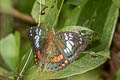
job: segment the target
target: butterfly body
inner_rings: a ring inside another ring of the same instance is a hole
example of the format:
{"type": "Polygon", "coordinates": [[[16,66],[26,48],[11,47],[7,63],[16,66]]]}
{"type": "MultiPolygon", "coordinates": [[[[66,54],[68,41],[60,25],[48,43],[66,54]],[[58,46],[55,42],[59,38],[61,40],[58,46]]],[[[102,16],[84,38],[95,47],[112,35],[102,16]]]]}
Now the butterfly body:
{"type": "Polygon", "coordinates": [[[69,31],[57,33],[56,34],[53,28],[51,28],[50,32],[48,32],[40,28],[36,27],[32,27],[27,31],[33,51],[35,59],[35,63],[39,65],[39,67],[42,67],[43,65],[43,71],[52,72],[56,72],[60,70],[63,70],[67,65],[69,63],[77,59],[81,51],[82,51],[87,47],[88,43],[88,39],[85,37],[74,32],[69,32],[69,31]]]}

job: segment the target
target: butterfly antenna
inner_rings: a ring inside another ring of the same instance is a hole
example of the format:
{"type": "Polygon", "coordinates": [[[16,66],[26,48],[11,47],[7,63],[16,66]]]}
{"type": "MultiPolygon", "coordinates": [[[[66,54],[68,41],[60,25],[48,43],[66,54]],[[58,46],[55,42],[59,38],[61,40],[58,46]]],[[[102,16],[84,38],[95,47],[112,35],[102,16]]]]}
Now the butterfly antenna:
{"type": "Polygon", "coordinates": [[[39,16],[38,25],[37,25],[39,28],[41,21],[41,0],[40,1],[40,7],[39,5],[40,9],[40,13],[39,16]]]}

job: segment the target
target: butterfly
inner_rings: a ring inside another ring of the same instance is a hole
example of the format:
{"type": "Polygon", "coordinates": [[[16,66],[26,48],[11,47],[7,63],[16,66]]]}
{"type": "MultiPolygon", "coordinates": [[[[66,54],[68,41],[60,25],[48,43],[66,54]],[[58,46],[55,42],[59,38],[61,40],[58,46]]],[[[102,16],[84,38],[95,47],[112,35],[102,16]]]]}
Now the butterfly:
{"type": "Polygon", "coordinates": [[[74,32],[71,32],[67,31],[63,32],[55,33],[54,28],[51,28],[50,32],[48,32],[41,28],[37,27],[32,27],[27,30],[27,35],[30,41],[34,55],[35,64],[39,66],[43,71],[50,72],[56,72],[60,70],[63,70],[68,64],[69,63],[70,63],[76,60],[79,56],[82,50],[83,51],[88,45],[88,39],[86,37],[74,32]]]}

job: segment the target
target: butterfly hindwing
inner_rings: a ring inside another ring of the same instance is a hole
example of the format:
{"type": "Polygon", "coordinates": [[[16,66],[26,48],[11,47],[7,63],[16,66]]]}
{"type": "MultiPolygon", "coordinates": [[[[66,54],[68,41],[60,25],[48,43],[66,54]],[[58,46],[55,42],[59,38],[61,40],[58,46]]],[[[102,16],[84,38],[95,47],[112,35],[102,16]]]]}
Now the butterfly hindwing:
{"type": "Polygon", "coordinates": [[[68,62],[64,57],[64,56],[59,49],[55,41],[52,45],[53,46],[49,46],[51,47],[50,51],[52,51],[48,54],[47,58],[47,62],[49,62],[45,64],[45,66],[44,71],[51,72],[56,72],[65,68],[68,63],[68,62]]]}
{"type": "Polygon", "coordinates": [[[74,61],[76,58],[77,60],[77,58],[79,55],[81,51],[82,51],[87,47],[88,43],[88,39],[84,36],[78,34],[74,32],[61,32],[57,34],[58,40],[58,44],[59,48],[61,51],[65,58],[66,59],[70,62],[74,61]]]}

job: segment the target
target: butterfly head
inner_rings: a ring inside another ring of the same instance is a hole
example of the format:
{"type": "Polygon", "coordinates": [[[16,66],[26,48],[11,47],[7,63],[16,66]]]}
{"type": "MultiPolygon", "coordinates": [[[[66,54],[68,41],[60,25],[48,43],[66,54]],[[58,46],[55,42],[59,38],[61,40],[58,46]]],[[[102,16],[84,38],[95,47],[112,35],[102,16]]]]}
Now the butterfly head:
{"type": "Polygon", "coordinates": [[[55,36],[55,31],[53,27],[50,29],[50,33],[54,34],[55,36]]]}

